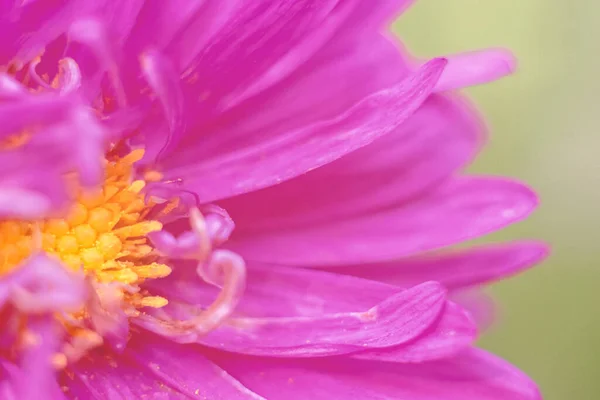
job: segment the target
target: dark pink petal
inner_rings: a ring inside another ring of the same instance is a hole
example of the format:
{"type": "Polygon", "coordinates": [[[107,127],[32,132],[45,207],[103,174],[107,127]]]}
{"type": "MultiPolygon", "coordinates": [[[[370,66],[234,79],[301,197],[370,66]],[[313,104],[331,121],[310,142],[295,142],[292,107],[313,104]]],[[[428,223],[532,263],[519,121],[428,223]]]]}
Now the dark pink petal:
{"type": "Polygon", "coordinates": [[[18,367],[12,363],[7,360],[0,358],[0,398],[8,400],[19,400],[17,392],[16,383],[17,383],[21,373],[18,367]]]}
{"type": "Polygon", "coordinates": [[[284,226],[267,230],[252,231],[249,226],[244,232],[235,232],[228,246],[249,261],[307,266],[322,266],[347,265],[380,262],[395,259],[457,243],[497,230],[528,215],[536,206],[537,198],[527,187],[517,182],[495,178],[471,177],[451,180],[426,196],[375,212],[344,219],[286,231],[284,226]]]}
{"type": "Polygon", "coordinates": [[[548,255],[548,245],[538,242],[524,242],[519,242],[482,246],[450,252],[421,256],[384,263],[334,268],[331,270],[337,273],[352,275],[368,279],[375,280],[402,287],[409,287],[426,281],[433,280],[440,282],[449,289],[455,289],[487,283],[518,273],[538,263],[548,255]]]}
{"type": "MultiPolygon", "coordinates": [[[[195,341],[204,345],[230,351],[260,355],[306,357],[342,354],[368,349],[386,348],[400,345],[417,337],[435,321],[445,305],[445,290],[436,283],[430,282],[398,293],[390,297],[369,310],[358,312],[344,312],[304,317],[300,316],[283,318],[271,317],[260,318],[242,317],[232,317],[217,329],[204,336],[196,337],[192,335],[174,336],[173,340],[184,342],[195,341]]],[[[154,330],[152,325],[144,324],[144,328],[154,330]]],[[[137,318],[136,323],[144,322],[137,318]]]]}
{"type": "Polygon", "coordinates": [[[483,128],[476,115],[463,99],[436,95],[429,98],[417,112],[393,132],[358,150],[329,164],[289,181],[265,189],[224,200],[220,203],[234,218],[238,231],[264,229],[275,227],[309,225],[398,204],[414,196],[436,184],[470,161],[480,145],[483,128]]]}
{"type": "Polygon", "coordinates": [[[444,360],[415,364],[406,364],[362,361],[341,357],[312,360],[282,360],[211,353],[210,357],[247,387],[262,396],[271,400],[338,399],[390,400],[541,400],[541,395],[533,382],[514,367],[503,361],[482,351],[473,349],[444,360]]]}
{"type": "Polygon", "coordinates": [[[183,179],[185,186],[194,190],[203,202],[209,202],[216,199],[259,189],[300,175],[341,157],[370,143],[376,139],[392,131],[407,119],[424,102],[446,63],[442,58],[430,62],[418,72],[394,87],[384,90],[366,98],[337,118],[283,134],[269,141],[263,141],[227,156],[180,169],[170,169],[167,175],[183,179]]]}

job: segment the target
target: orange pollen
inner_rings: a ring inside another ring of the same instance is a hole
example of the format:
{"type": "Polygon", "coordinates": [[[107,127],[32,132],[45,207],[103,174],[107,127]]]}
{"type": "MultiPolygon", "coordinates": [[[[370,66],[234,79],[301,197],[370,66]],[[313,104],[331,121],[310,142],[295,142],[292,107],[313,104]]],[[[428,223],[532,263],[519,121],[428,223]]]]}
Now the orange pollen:
{"type": "MultiPolygon", "coordinates": [[[[145,185],[145,180],[133,180],[133,164],[143,156],[143,150],[135,150],[123,157],[109,157],[106,162],[104,183],[101,189],[94,193],[87,193],[80,189],[76,190],[76,200],[64,218],[35,221],[9,220],[0,221],[0,274],[6,274],[15,268],[36,250],[41,250],[61,260],[65,266],[75,271],[83,270],[86,274],[100,283],[118,282],[136,288],[147,279],[155,279],[168,276],[171,270],[168,266],[159,262],[158,254],[148,242],[147,235],[163,228],[160,222],[146,218],[150,208],[141,192],[145,185]]],[[[145,296],[137,292],[135,296],[124,296],[134,307],[161,307],[167,304],[167,300],[157,296],[145,296]]]]}
{"type": "Polygon", "coordinates": [[[31,134],[27,132],[11,135],[1,140],[0,141],[0,150],[10,150],[18,148],[22,146],[28,142],[31,137],[31,134]]]}

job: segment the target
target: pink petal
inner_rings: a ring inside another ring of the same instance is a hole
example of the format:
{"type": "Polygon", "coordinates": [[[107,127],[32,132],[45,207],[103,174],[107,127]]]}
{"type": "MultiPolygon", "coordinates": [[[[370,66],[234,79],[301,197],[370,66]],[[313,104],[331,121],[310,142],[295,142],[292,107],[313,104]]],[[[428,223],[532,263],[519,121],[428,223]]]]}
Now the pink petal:
{"type": "Polygon", "coordinates": [[[445,61],[438,59],[430,62],[417,73],[396,86],[377,93],[363,100],[339,117],[333,120],[320,123],[282,135],[271,141],[263,141],[224,158],[220,158],[180,170],[172,169],[167,174],[182,178],[187,188],[193,188],[203,202],[209,202],[216,199],[259,189],[291,178],[328,163],[370,143],[374,140],[392,131],[407,119],[427,97],[443,68],[445,61]]]}
{"type": "MultiPolygon", "coordinates": [[[[52,201],[45,195],[35,190],[0,185],[0,214],[4,217],[31,218],[38,218],[46,216],[50,213],[53,207],[52,201]]],[[[49,186],[53,189],[55,188],[54,184],[49,186]]],[[[64,192],[59,197],[64,197],[64,192]]]]}
{"type": "Polygon", "coordinates": [[[158,340],[140,335],[133,340],[128,348],[127,357],[133,359],[142,367],[147,367],[147,373],[156,379],[194,398],[219,399],[264,399],[250,391],[228,374],[201,354],[201,349],[195,346],[178,345],[165,340],[158,340]]]}
{"type": "Polygon", "coordinates": [[[474,288],[455,291],[451,294],[451,298],[468,312],[477,325],[481,332],[490,328],[493,324],[502,322],[502,307],[492,295],[485,292],[483,288],[474,288]]]}
{"type": "Polygon", "coordinates": [[[421,256],[378,264],[365,265],[334,268],[331,270],[337,273],[353,275],[367,279],[375,280],[403,287],[409,287],[426,281],[433,280],[440,282],[449,289],[455,289],[487,283],[518,273],[538,263],[548,255],[548,245],[538,242],[519,242],[482,246],[450,252],[421,256]]]}
{"type": "Polygon", "coordinates": [[[0,200],[0,215],[17,217],[34,218],[46,217],[51,209],[61,208],[66,205],[67,196],[63,174],[77,170],[82,184],[88,185],[97,184],[103,176],[102,157],[104,150],[105,131],[91,115],[91,111],[82,105],[73,97],[46,94],[21,96],[0,106],[0,137],[34,130],[30,140],[20,147],[0,152],[0,186],[3,190],[0,200]],[[16,207],[9,206],[11,201],[18,203],[16,207]]]}
{"type": "Polygon", "coordinates": [[[122,46],[128,37],[135,24],[143,6],[148,1],[144,0],[121,0],[117,2],[109,0],[96,1],[96,9],[92,14],[101,20],[109,32],[110,38],[118,44],[122,46]]]}
{"type": "Polygon", "coordinates": [[[29,313],[35,313],[74,312],[80,309],[88,296],[82,275],[72,272],[63,266],[60,262],[41,253],[32,256],[23,262],[18,269],[4,276],[0,283],[0,305],[9,302],[22,312],[29,313]]]}
{"type": "Polygon", "coordinates": [[[471,108],[461,98],[452,98],[436,95],[429,98],[417,112],[393,132],[358,150],[329,164],[289,181],[265,189],[224,200],[220,203],[233,217],[240,231],[249,228],[253,230],[284,226],[293,227],[318,223],[401,203],[438,183],[471,160],[478,148],[481,141],[482,125],[471,108]]]}
{"type": "Polygon", "coordinates": [[[51,124],[59,122],[65,119],[69,114],[73,108],[73,99],[68,97],[61,97],[50,94],[41,94],[43,95],[21,97],[9,102],[3,102],[0,106],[0,138],[4,138],[9,135],[13,135],[33,126],[51,124]]]}
{"type": "Polygon", "coordinates": [[[177,73],[183,73],[195,56],[205,48],[207,44],[239,10],[243,4],[241,0],[205,1],[173,0],[166,2],[145,2],[134,26],[124,46],[123,56],[125,60],[121,66],[121,71],[128,98],[134,102],[143,101],[145,96],[141,91],[146,85],[140,78],[140,70],[137,57],[151,47],[166,55],[171,62],[177,69],[177,73]]]}
{"type": "Polygon", "coordinates": [[[290,230],[276,228],[253,231],[249,226],[243,231],[237,230],[226,245],[250,262],[259,262],[307,266],[323,266],[346,265],[380,262],[399,258],[457,243],[497,230],[528,215],[536,206],[537,198],[528,188],[516,182],[495,178],[471,177],[452,180],[423,197],[393,207],[338,221],[333,221],[290,230]]]}
{"type": "Polygon", "coordinates": [[[19,362],[19,370],[17,375],[12,377],[15,381],[13,385],[18,399],[30,400],[46,398],[59,400],[66,399],[56,380],[56,367],[51,363],[52,357],[60,350],[61,340],[61,328],[51,315],[44,316],[29,316],[27,320],[27,329],[36,339],[36,343],[24,346],[19,362]]]}
{"type": "Polygon", "coordinates": [[[83,0],[66,0],[58,3],[51,1],[30,1],[25,4],[14,4],[11,10],[3,10],[5,18],[2,23],[2,35],[4,44],[0,56],[1,62],[4,66],[10,61],[18,61],[24,64],[38,56],[48,44],[66,31],[71,23],[80,15],[91,11],[96,7],[95,2],[90,2],[83,0]]]}
{"type": "MultiPolygon", "coordinates": [[[[262,318],[267,317],[320,316],[325,314],[348,313],[371,308],[402,291],[402,288],[375,281],[313,269],[305,269],[280,266],[267,266],[250,264],[247,271],[246,288],[241,300],[236,309],[236,316],[262,318]]],[[[178,261],[173,267],[172,275],[158,282],[148,282],[145,287],[161,296],[167,296],[171,301],[200,306],[204,306],[210,303],[217,293],[217,289],[206,285],[195,276],[195,263],[188,261],[178,261]]]]}
{"type": "Polygon", "coordinates": [[[130,341],[127,351],[122,355],[107,354],[106,351],[96,353],[90,358],[70,367],[68,373],[63,376],[62,385],[67,386],[70,397],[84,399],[90,398],[107,399],[165,399],[194,398],[238,400],[247,399],[259,400],[264,399],[247,389],[218,366],[207,359],[195,347],[175,345],[164,340],[158,340],[154,337],[137,335],[130,341]]]}
{"type": "MultiPolygon", "coordinates": [[[[145,149],[147,153],[145,157],[156,158],[160,157],[161,153],[167,151],[169,146],[176,145],[185,127],[183,97],[179,80],[179,75],[174,68],[170,61],[157,51],[146,51],[141,57],[142,70],[147,81],[159,100],[163,109],[164,118],[167,124],[166,135],[168,139],[160,138],[145,137],[146,143],[145,149]]],[[[165,136],[165,130],[154,131],[162,136],[165,136]]],[[[156,124],[156,121],[149,122],[156,124]]]]}
{"type": "Polygon", "coordinates": [[[487,49],[484,50],[458,54],[448,57],[448,65],[437,84],[435,90],[442,91],[457,89],[491,82],[513,73],[516,68],[516,60],[514,56],[510,51],[503,49],[487,49]]]}
{"type": "MultiPolygon", "coordinates": [[[[323,121],[335,118],[369,95],[394,85],[410,73],[396,42],[373,32],[363,32],[353,23],[352,28],[341,32],[287,78],[237,107],[222,113],[213,121],[198,122],[198,126],[190,125],[184,143],[161,163],[167,171],[178,166],[197,164],[199,160],[208,160],[237,152],[243,148],[255,145],[257,141],[270,141],[281,135],[323,121]],[[331,75],[348,78],[331,80],[331,75]],[[322,90],[324,86],[329,90],[322,90]]],[[[190,100],[188,115],[199,117],[193,105],[197,101],[195,97],[190,100]]]]}
{"type": "MultiPolygon", "coordinates": [[[[370,308],[399,292],[398,288],[377,282],[314,270],[275,266],[265,267],[251,265],[246,282],[246,290],[236,310],[236,316],[255,318],[280,317],[283,321],[287,317],[316,317],[336,313],[350,313],[357,310],[370,308]]],[[[456,304],[448,303],[435,323],[416,339],[393,348],[360,354],[359,356],[399,360],[426,360],[451,354],[463,348],[472,341],[476,333],[475,328],[469,317],[456,304]]],[[[176,266],[172,275],[165,281],[149,287],[152,292],[169,298],[171,306],[178,303],[202,306],[210,303],[216,295],[216,290],[211,290],[194,278],[192,265],[181,263],[176,266]]]]}
{"type": "MultiPolygon", "coordinates": [[[[229,108],[237,103],[236,97],[244,96],[243,91],[256,83],[263,86],[264,74],[272,67],[277,68],[277,63],[284,62],[291,52],[303,52],[298,47],[305,47],[308,39],[310,45],[325,41],[321,37],[330,35],[330,30],[325,28],[329,19],[334,19],[340,8],[338,0],[281,0],[276,2],[270,1],[255,1],[239,8],[235,14],[194,59],[191,63],[194,68],[189,71],[203,78],[186,86],[185,90],[197,101],[194,106],[199,115],[212,114],[216,108],[223,109],[229,108]],[[205,98],[197,97],[203,91],[211,94],[205,98]]],[[[290,67],[282,65],[276,75],[284,75],[290,67]]],[[[291,68],[295,69],[298,60],[291,59],[291,68]]]]}
{"type": "Polygon", "coordinates": [[[371,350],[355,354],[350,357],[357,359],[386,361],[405,363],[430,361],[450,357],[467,348],[475,339],[477,331],[469,314],[456,304],[448,302],[438,321],[429,328],[422,336],[407,344],[393,348],[380,350],[371,350]]]}
{"type": "Polygon", "coordinates": [[[339,358],[308,360],[276,360],[264,358],[242,357],[236,355],[212,354],[210,357],[247,387],[262,396],[271,400],[338,399],[391,400],[405,399],[419,400],[541,400],[541,395],[533,382],[514,367],[501,360],[482,351],[473,349],[448,359],[418,364],[407,364],[361,361],[344,358],[339,358]]]}
{"type": "Polygon", "coordinates": [[[149,372],[150,367],[146,365],[140,365],[124,358],[115,356],[103,349],[104,353],[95,353],[70,366],[68,370],[62,375],[61,386],[67,388],[67,393],[71,399],[94,399],[111,400],[134,399],[150,399],[165,400],[186,398],[185,394],[159,380],[149,372]]]}
{"type": "MultiPolygon", "coordinates": [[[[307,357],[342,354],[368,349],[386,348],[400,345],[417,337],[436,320],[445,303],[445,290],[436,283],[430,282],[401,292],[385,300],[369,310],[361,312],[345,312],[308,317],[268,318],[231,318],[223,325],[205,336],[198,337],[190,336],[174,337],[173,339],[182,342],[195,341],[208,346],[231,351],[257,355],[307,357]]],[[[144,325],[147,330],[153,326],[144,325]]]]}

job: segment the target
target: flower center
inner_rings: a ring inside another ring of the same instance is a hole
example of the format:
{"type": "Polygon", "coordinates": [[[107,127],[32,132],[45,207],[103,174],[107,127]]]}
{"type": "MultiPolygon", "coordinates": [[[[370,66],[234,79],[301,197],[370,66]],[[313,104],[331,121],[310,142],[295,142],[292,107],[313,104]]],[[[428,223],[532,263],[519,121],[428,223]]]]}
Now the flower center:
{"type": "MultiPolygon", "coordinates": [[[[167,265],[160,263],[158,254],[148,243],[147,235],[162,228],[162,223],[147,217],[154,204],[147,203],[141,191],[147,183],[143,180],[133,180],[133,164],[143,156],[143,150],[135,150],[124,157],[107,156],[103,187],[92,195],[79,188],[75,190],[75,201],[64,218],[35,221],[10,220],[0,221],[0,275],[10,272],[35,251],[41,250],[61,260],[65,266],[75,271],[82,270],[101,284],[116,282],[139,289],[139,285],[145,280],[166,277],[172,271],[167,265]]],[[[163,307],[168,301],[162,297],[146,295],[134,289],[124,299],[135,307],[163,307]]]]}

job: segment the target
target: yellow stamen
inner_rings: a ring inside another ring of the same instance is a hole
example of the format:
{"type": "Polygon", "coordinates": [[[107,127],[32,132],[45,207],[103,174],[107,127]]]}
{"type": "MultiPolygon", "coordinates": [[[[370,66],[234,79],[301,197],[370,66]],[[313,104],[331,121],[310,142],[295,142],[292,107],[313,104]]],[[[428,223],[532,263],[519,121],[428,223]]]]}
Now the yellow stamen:
{"type": "MultiPolygon", "coordinates": [[[[144,150],[138,149],[122,157],[109,157],[106,164],[104,185],[100,190],[93,193],[79,191],[76,201],[63,219],[50,219],[42,221],[28,221],[12,220],[0,221],[0,274],[7,273],[32,254],[36,247],[35,232],[38,231],[39,241],[37,247],[63,261],[66,266],[74,270],[82,270],[102,283],[115,282],[137,286],[147,279],[154,279],[168,276],[171,270],[168,266],[158,262],[158,256],[153,248],[148,244],[147,234],[162,229],[162,225],[159,221],[145,219],[147,205],[141,192],[147,182],[143,180],[133,180],[133,163],[143,158],[144,150]]],[[[149,295],[148,300],[139,299],[135,302],[137,306],[161,307],[168,302],[163,298],[149,295]]]]}

